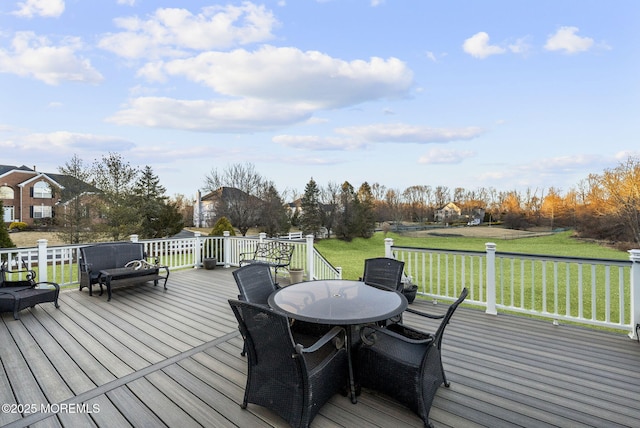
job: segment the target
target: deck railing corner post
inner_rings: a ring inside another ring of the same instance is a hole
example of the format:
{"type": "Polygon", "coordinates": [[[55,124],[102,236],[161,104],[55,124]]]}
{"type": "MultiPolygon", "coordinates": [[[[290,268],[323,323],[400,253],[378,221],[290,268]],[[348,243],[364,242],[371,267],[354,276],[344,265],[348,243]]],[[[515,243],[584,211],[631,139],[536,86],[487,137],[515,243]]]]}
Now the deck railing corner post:
{"type": "Polygon", "coordinates": [[[139,235],[135,234],[131,234],[133,235],[130,235],[130,242],[137,243],[139,239],[139,235]]]}
{"type": "Polygon", "coordinates": [[[308,271],[307,273],[307,277],[309,281],[313,280],[315,276],[314,261],[314,238],[315,238],[313,234],[308,234],[310,235],[306,235],[306,243],[307,267],[308,271]]]}
{"type": "Polygon", "coordinates": [[[38,273],[37,277],[39,282],[48,282],[47,255],[47,243],[48,243],[47,239],[37,239],[38,251],[38,273]]]}
{"type": "Polygon", "coordinates": [[[638,339],[637,332],[638,334],[638,326],[640,323],[640,249],[633,249],[628,251],[630,260],[632,262],[630,276],[630,297],[631,331],[628,336],[633,339],[638,339]]]}
{"type": "Polygon", "coordinates": [[[497,315],[496,302],[495,266],[495,262],[496,244],[489,242],[485,244],[486,254],[486,314],[497,315]]]}
{"type": "Polygon", "coordinates": [[[389,258],[393,258],[392,245],[393,247],[394,241],[392,238],[385,238],[384,242],[385,246],[385,257],[389,258]]]}
{"type": "Polygon", "coordinates": [[[199,269],[202,265],[203,256],[204,248],[204,244],[201,232],[194,232],[194,267],[199,269]]]}
{"type": "Polygon", "coordinates": [[[231,266],[230,262],[231,258],[231,240],[230,236],[231,236],[229,231],[223,231],[223,250],[224,266],[225,268],[229,268],[231,266]]]}

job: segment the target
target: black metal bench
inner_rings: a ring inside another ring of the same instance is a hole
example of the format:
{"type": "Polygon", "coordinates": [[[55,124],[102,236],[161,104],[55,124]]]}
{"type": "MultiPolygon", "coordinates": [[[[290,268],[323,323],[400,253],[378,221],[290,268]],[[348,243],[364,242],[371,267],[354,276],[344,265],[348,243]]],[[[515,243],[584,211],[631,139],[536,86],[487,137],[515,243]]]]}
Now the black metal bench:
{"type": "Polygon", "coordinates": [[[295,248],[293,244],[279,241],[268,241],[257,243],[255,250],[251,252],[240,253],[240,265],[256,263],[266,264],[274,270],[274,281],[277,285],[277,273],[279,269],[286,268],[290,266],[292,255],[295,248]]]}
{"type": "Polygon", "coordinates": [[[107,288],[108,302],[112,296],[112,285],[138,284],[153,281],[155,287],[160,279],[164,279],[164,287],[166,291],[169,272],[168,266],[160,265],[157,258],[152,262],[147,261],[147,257],[142,243],[122,242],[116,242],[92,245],[80,248],[81,258],[79,265],[80,269],[80,290],[87,286],[91,296],[93,285],[100,285],[100,295],[103,295],[103,286],[107,288]]]}

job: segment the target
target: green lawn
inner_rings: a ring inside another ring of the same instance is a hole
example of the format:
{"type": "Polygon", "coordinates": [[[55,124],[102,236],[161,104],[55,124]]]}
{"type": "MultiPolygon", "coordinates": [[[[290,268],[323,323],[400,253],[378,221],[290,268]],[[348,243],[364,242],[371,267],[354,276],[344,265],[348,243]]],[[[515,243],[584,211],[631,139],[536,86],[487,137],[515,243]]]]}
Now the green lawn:
{"type": "MultiPolygon", "coordinates": [[[[485,251],[485,243],[490,242],[496,243],[498,252],[507,252],[588,258],[628,260],[628,253],[604,247],[594,243],[586,242],[572,238],[572,232],[568,231],[547,236],[505,240],[493,240],[485,238],[475,238],[452,236],[430,236],[422,238],[409,237],[391,233],[386,236],[392,238],[395,246],[403,246],[436,249],[485,251]]],[[[346,242],[335,239],[319,240],[315,245],[319,252],[325,256],[332,265],[342,267],[344,279],[357,279],[362,275],[364,267],[364,259],[384,256],[384,241],[385,237],[383,233],[376,233],[371,239],[356,238],[351,242],[346,242]]]]}

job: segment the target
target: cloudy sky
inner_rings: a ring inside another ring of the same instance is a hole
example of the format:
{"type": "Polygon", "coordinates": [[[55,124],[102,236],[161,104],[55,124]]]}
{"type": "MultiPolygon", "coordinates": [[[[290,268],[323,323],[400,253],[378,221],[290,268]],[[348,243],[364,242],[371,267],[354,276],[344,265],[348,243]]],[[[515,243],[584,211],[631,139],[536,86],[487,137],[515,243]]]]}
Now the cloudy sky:
{"type": "Polygon", "coordinates": [[[402,190],[416,184],[467,188],[492,187],[499,190],[556,188],[566,192],[591,174],[616,166],[629,156],[640,156],[640,36],[640,3],[636,0],[603,1],[597,0],[476,1],[376,0],[155,1],[149,0],[1,0],[0,5],[0,164],[35,167],[42,172],[55,172],[76,154],[89,166],[109,152],[118,152],[134,166],[151,166],[171,196],[178,193],[193,197],[213,168],[220,171],[233,164],[248,162],[282,191],[299,191],[312,177],[320,184],[349,182],[357,188],[364,181],[402,190]]]}

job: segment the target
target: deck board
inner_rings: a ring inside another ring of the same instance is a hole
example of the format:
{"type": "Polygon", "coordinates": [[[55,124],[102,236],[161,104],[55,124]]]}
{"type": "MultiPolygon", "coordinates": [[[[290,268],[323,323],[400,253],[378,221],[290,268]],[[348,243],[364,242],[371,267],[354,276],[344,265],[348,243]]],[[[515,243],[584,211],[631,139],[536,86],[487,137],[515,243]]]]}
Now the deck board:
{"type": "MultiPolygon", "coordinates": [[[[73,289],[61,292],[59,310],[47,303],[21,312],[21,320],[14,321],[11,314],[3,314],[0,324],[0,399],[2,403],[98,405],[99,413],[17,414],[0,413],[0,427],[34,426],[161,427],[278,427],[287,425],[275,413],[256,405],[240,408],[246,380],[246,359],[240,355],[243,344],[227,300],[238,296],[230,268],[207,271],[192,269],[171,272],[167,290],[149,285],[115,288],[110,302],[103,296],[73,289]]],[[[430,412],[435,427],[637,427],[640,415],[640,344],[624,335],[510,315],[490,315],[462,306],[447,328],[443,342],[443,360],[451,388],[440,387],[430,412]]],[[[421,427],[421,419],[393,400],[365,389],[355,405],[339,394],[332,398],[314,420],[311,427],[421,427]]],[[[405,323],[427,330],[434,330],[439,322],[405,314],[405,323]]],[[[446,301],[436,305],[421,299],[411,306],[434,313],[446,312],[446,301]]]]}

